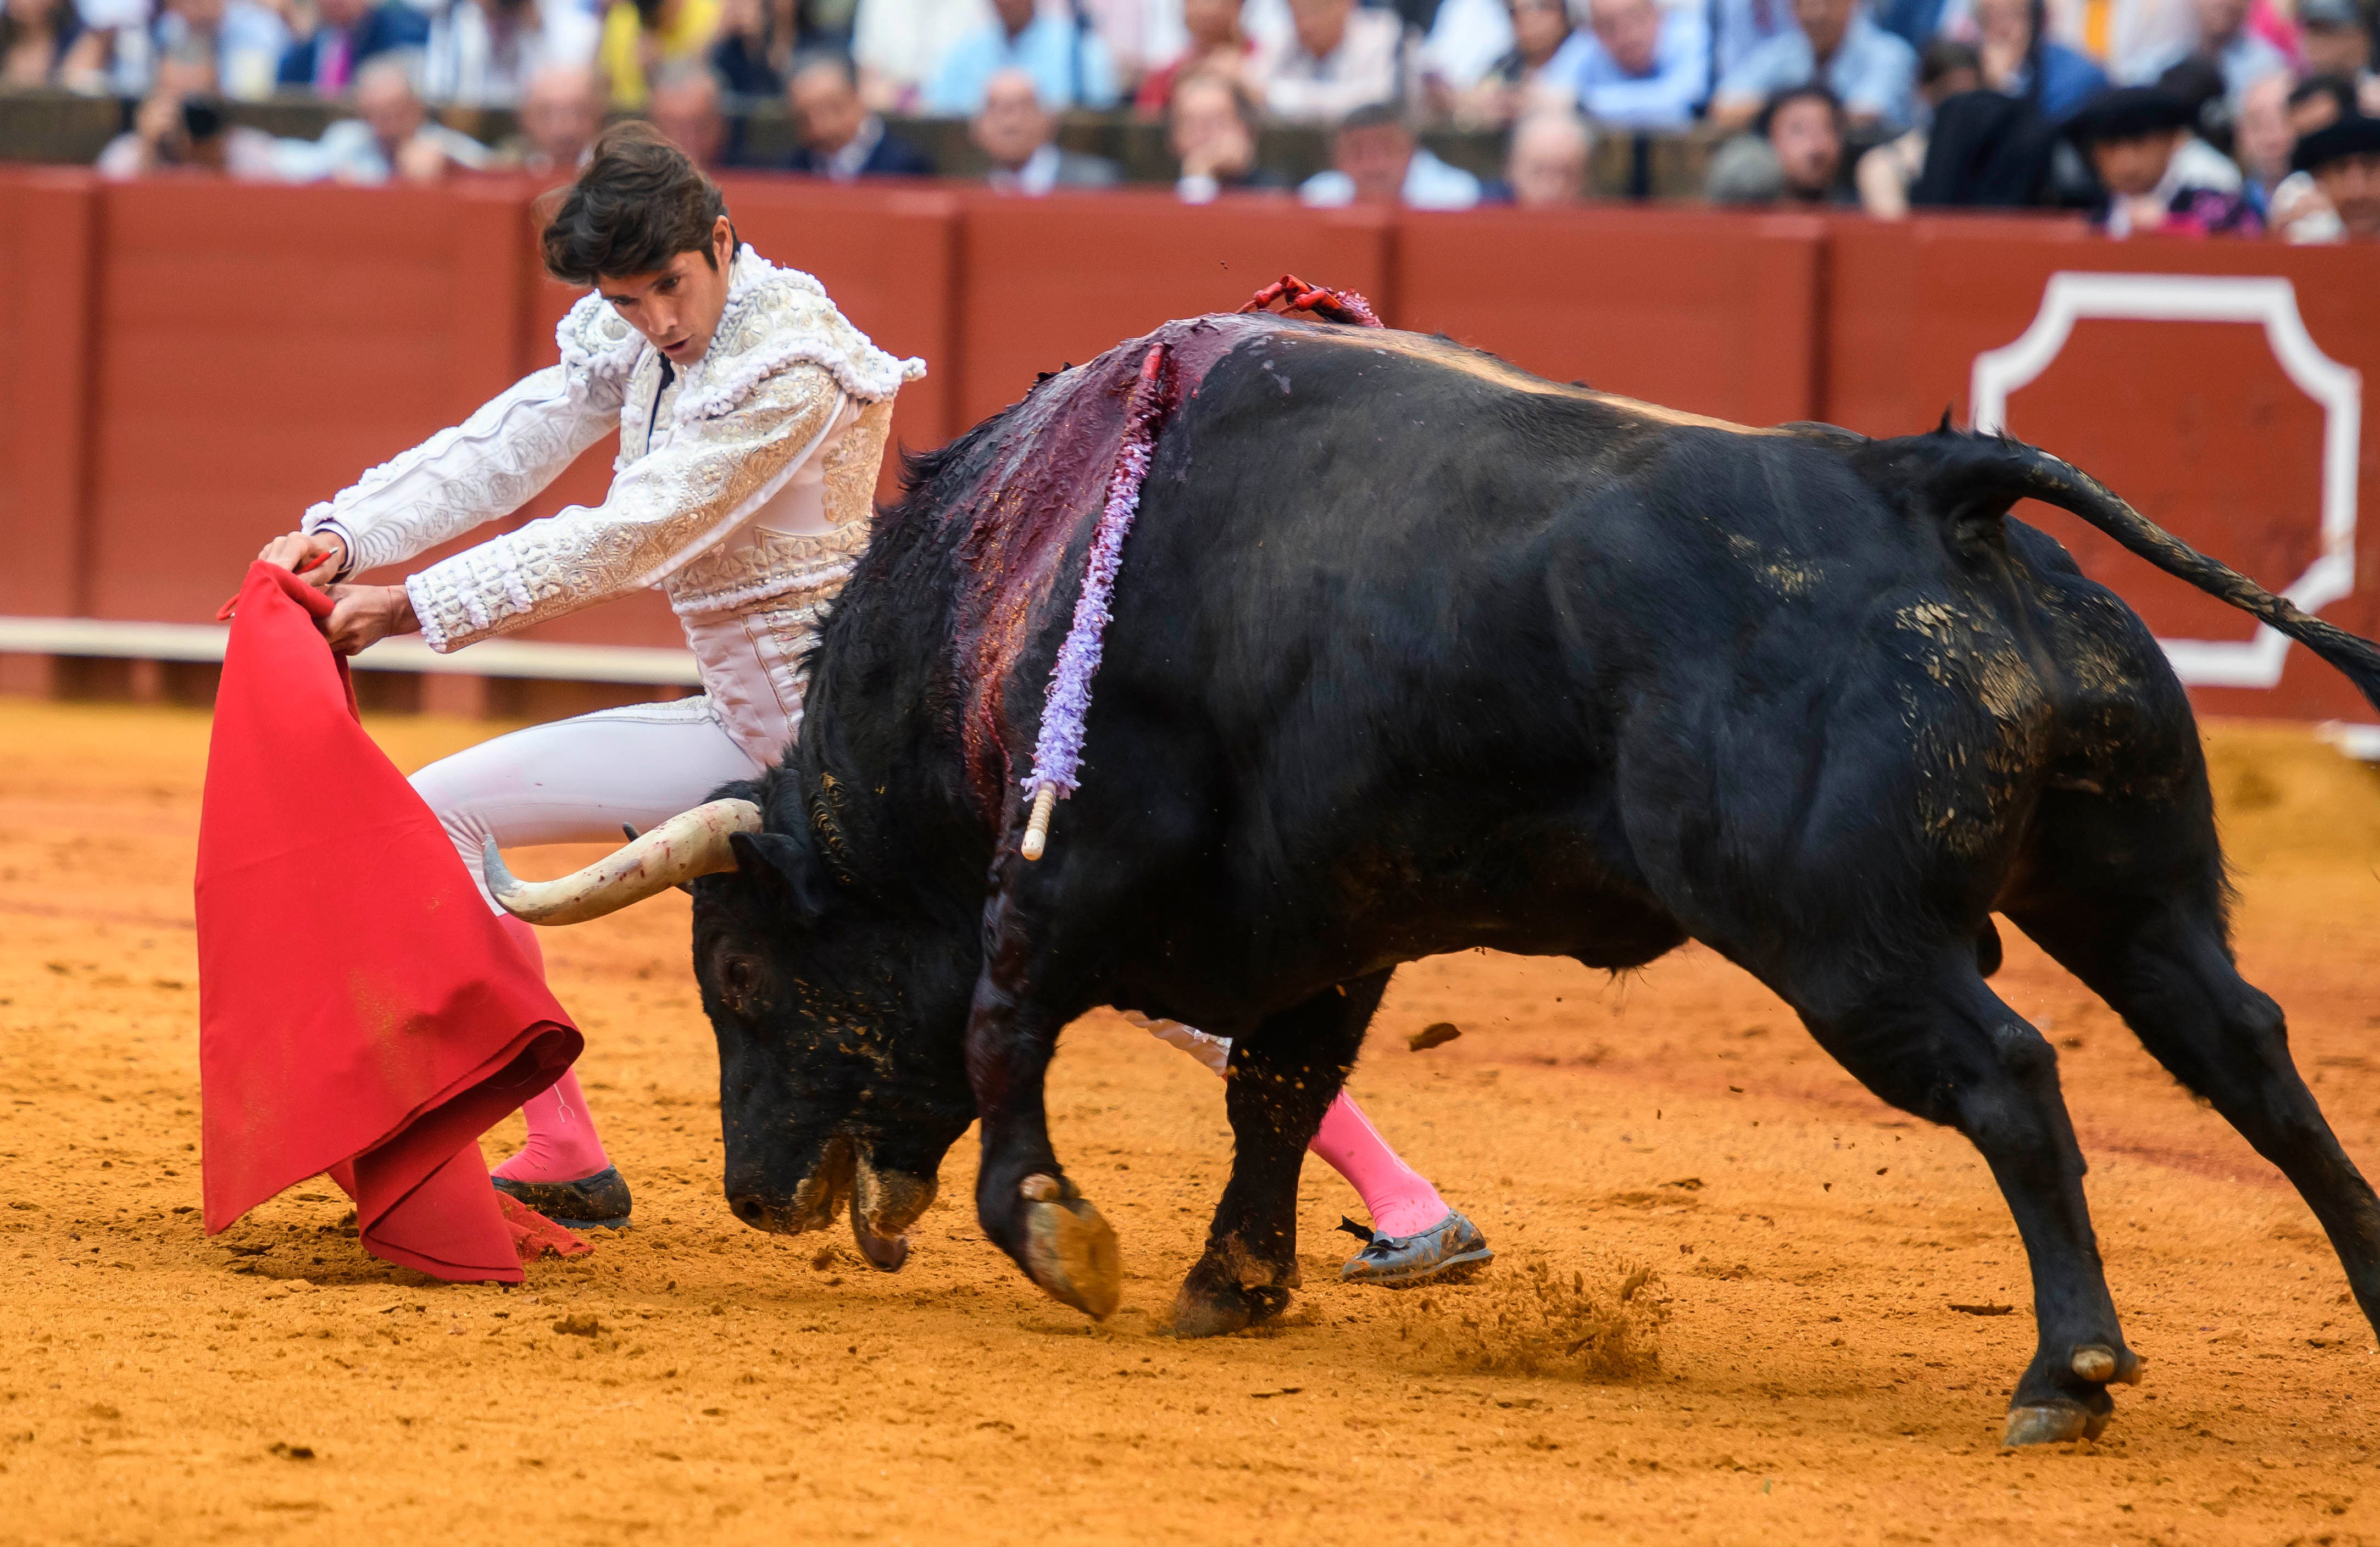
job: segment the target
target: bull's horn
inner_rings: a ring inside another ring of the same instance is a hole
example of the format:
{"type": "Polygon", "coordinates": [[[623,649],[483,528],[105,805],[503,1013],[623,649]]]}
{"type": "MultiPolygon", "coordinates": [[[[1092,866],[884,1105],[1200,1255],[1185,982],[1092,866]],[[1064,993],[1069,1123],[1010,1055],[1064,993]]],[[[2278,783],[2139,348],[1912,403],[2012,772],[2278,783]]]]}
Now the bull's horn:
{"type": "Polygon", "coordinates": [[[762,821],[759,805],[745,799],[723,799],[708,803],[667,820],[596,864],[552,882],[523,882],[511,874],[492,843],[483,852],[483,870],[491,893],[508,912],[529,923],[547,925],[575,924],[603,916],[696,876],[735,868],[728,839],[733,833],[760,831],[762,821]]]}

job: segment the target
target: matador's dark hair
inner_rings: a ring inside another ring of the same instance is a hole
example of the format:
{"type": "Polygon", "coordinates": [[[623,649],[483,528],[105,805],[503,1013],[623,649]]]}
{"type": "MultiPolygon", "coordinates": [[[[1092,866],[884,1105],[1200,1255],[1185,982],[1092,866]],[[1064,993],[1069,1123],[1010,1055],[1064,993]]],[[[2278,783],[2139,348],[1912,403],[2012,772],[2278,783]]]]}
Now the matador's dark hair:
{"type": "Polygon", "coordinates": [[[549,274],[569,284],[589,285],[604,275],[616,277],[648,273],[665,268],[678,253],[699,250],[715,270],[710,233],[727,209],[722,190],[681,151],[647,123],[630,120],[611,126],[600,135],[577,180],[565,190],[542,231],[542,258],[549,274]]]}

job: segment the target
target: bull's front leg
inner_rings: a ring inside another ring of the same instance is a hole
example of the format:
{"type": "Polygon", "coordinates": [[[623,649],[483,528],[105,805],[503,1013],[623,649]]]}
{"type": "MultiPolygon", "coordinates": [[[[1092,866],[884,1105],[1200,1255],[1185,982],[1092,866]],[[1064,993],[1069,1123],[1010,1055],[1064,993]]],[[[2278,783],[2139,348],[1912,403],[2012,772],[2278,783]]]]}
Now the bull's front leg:
{"type": "Polygon", "coordinates": [[[1234,1041],[1227,1079],[1226,1106],[1235,1142],[1232,1173],[1214,1217],[1204,1253],[1182,1285],[1173,1310],[1177,1335],[1203,1337],[1234,1331],[1281,1313],[1299,1282],[1296,1251],[1296,1191],[1303,1159],[1351,1067],[1391,973],[1386,971],[1332,987],[1291,1009],[1269,1018],[1251,1034],[1234,1041]]]}
{"type": "Polygon", "coordinates": [[[1024,909],[1014,900],[1013,876],[999,886],[986,912],[984,965],[977,983],[966,1035],[967,1062],[981,1124],[981,1161],[976,1195],[979,1220],[988,1236],[1051,1296],[1099,1320],[1116,1310],[1122,1285],[1115,1233],[1061,1169],[1049,1137],[1043,1082],[1063,1019],[1038,993],[1039,942],[1024,909]]]}

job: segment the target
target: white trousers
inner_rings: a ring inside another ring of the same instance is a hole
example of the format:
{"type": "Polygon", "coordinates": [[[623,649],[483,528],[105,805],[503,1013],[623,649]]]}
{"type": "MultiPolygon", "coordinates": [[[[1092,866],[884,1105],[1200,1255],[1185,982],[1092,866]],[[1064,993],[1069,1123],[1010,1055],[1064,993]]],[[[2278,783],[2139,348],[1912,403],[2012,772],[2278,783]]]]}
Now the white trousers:
{"type": "MultiPolygon", "coordinates": [[[[437,816],[492,911],[503,912],[486,889],[481,857],[487,847],[624,840],[624,824],[644,831],[699,804],[722,782],[759,777],[764,769],[727,731],[706,695],[665,703],[628,706],[525,729],[474,746],[420,769],[409,781],[437,816]]],[[[1199,1061],[1219,1076],[1224,1073],[1232,1044],[1180,1023],[1128,1013],[1125,1019],[1199,1061]]]]}
{"type": "Polygon", "coordinates": [[[411,784],[436,814],[492,910],[502,912],[486,891],[480,859],[485,847],[624,840],[623,825],[647,829],[699,804],[722,782],[759,777],[764,767],[741,748],[718,718],[706,695],[670,702],[623,707],[511,732],[431,765],[413,775],[411,784]]]}

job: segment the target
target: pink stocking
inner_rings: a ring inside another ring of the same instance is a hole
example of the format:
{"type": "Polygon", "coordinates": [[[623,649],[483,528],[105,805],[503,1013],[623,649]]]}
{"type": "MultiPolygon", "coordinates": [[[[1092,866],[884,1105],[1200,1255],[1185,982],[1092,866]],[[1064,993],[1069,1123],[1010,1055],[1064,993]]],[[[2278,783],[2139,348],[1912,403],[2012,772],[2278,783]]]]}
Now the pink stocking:
{"type": "Polygon", "coordinates": [[[1328,1109],[1310,1150],[1341,1174],[1361,1194],[1377,1231],[1385,1236],[1408,1237],[1440,1223],[1451,1211],[1430,1182],[1403,1163],[1343,1091],[1328,1109]]]}
{"type": "MultiPolygon", "coordinates": [[[[1327,1110],[1310,1150],[1340,1173],[1360,1193],[1379,1234],[1395,1237],[1410,1236],[1437,1225],[1451,1212],[1430,1182],[1403,1164],[1343,1090],[1327,1110]]],[[[1124,1019],[1192,1057],[1220,1077],[1226,1077],[1232,1043],[1176,1021],[1151,1019],[1127,1010],[1124,1019]]]]}
{"type": "MultiPolygon", "coordinates": [[[[610,1166],[574,1072],[570,1070],[552,1086],[526,1102],[521,1110],[529,1130],[525,1147],[495,1168],[493,1174],[512,1180],[528,1182],[562,1182],[578,1180],[598,1174],[610,1166]]],[[[507,934],[542,972],[542,957],[532,925],[508,916],[501,921],[507,934]]]]}

